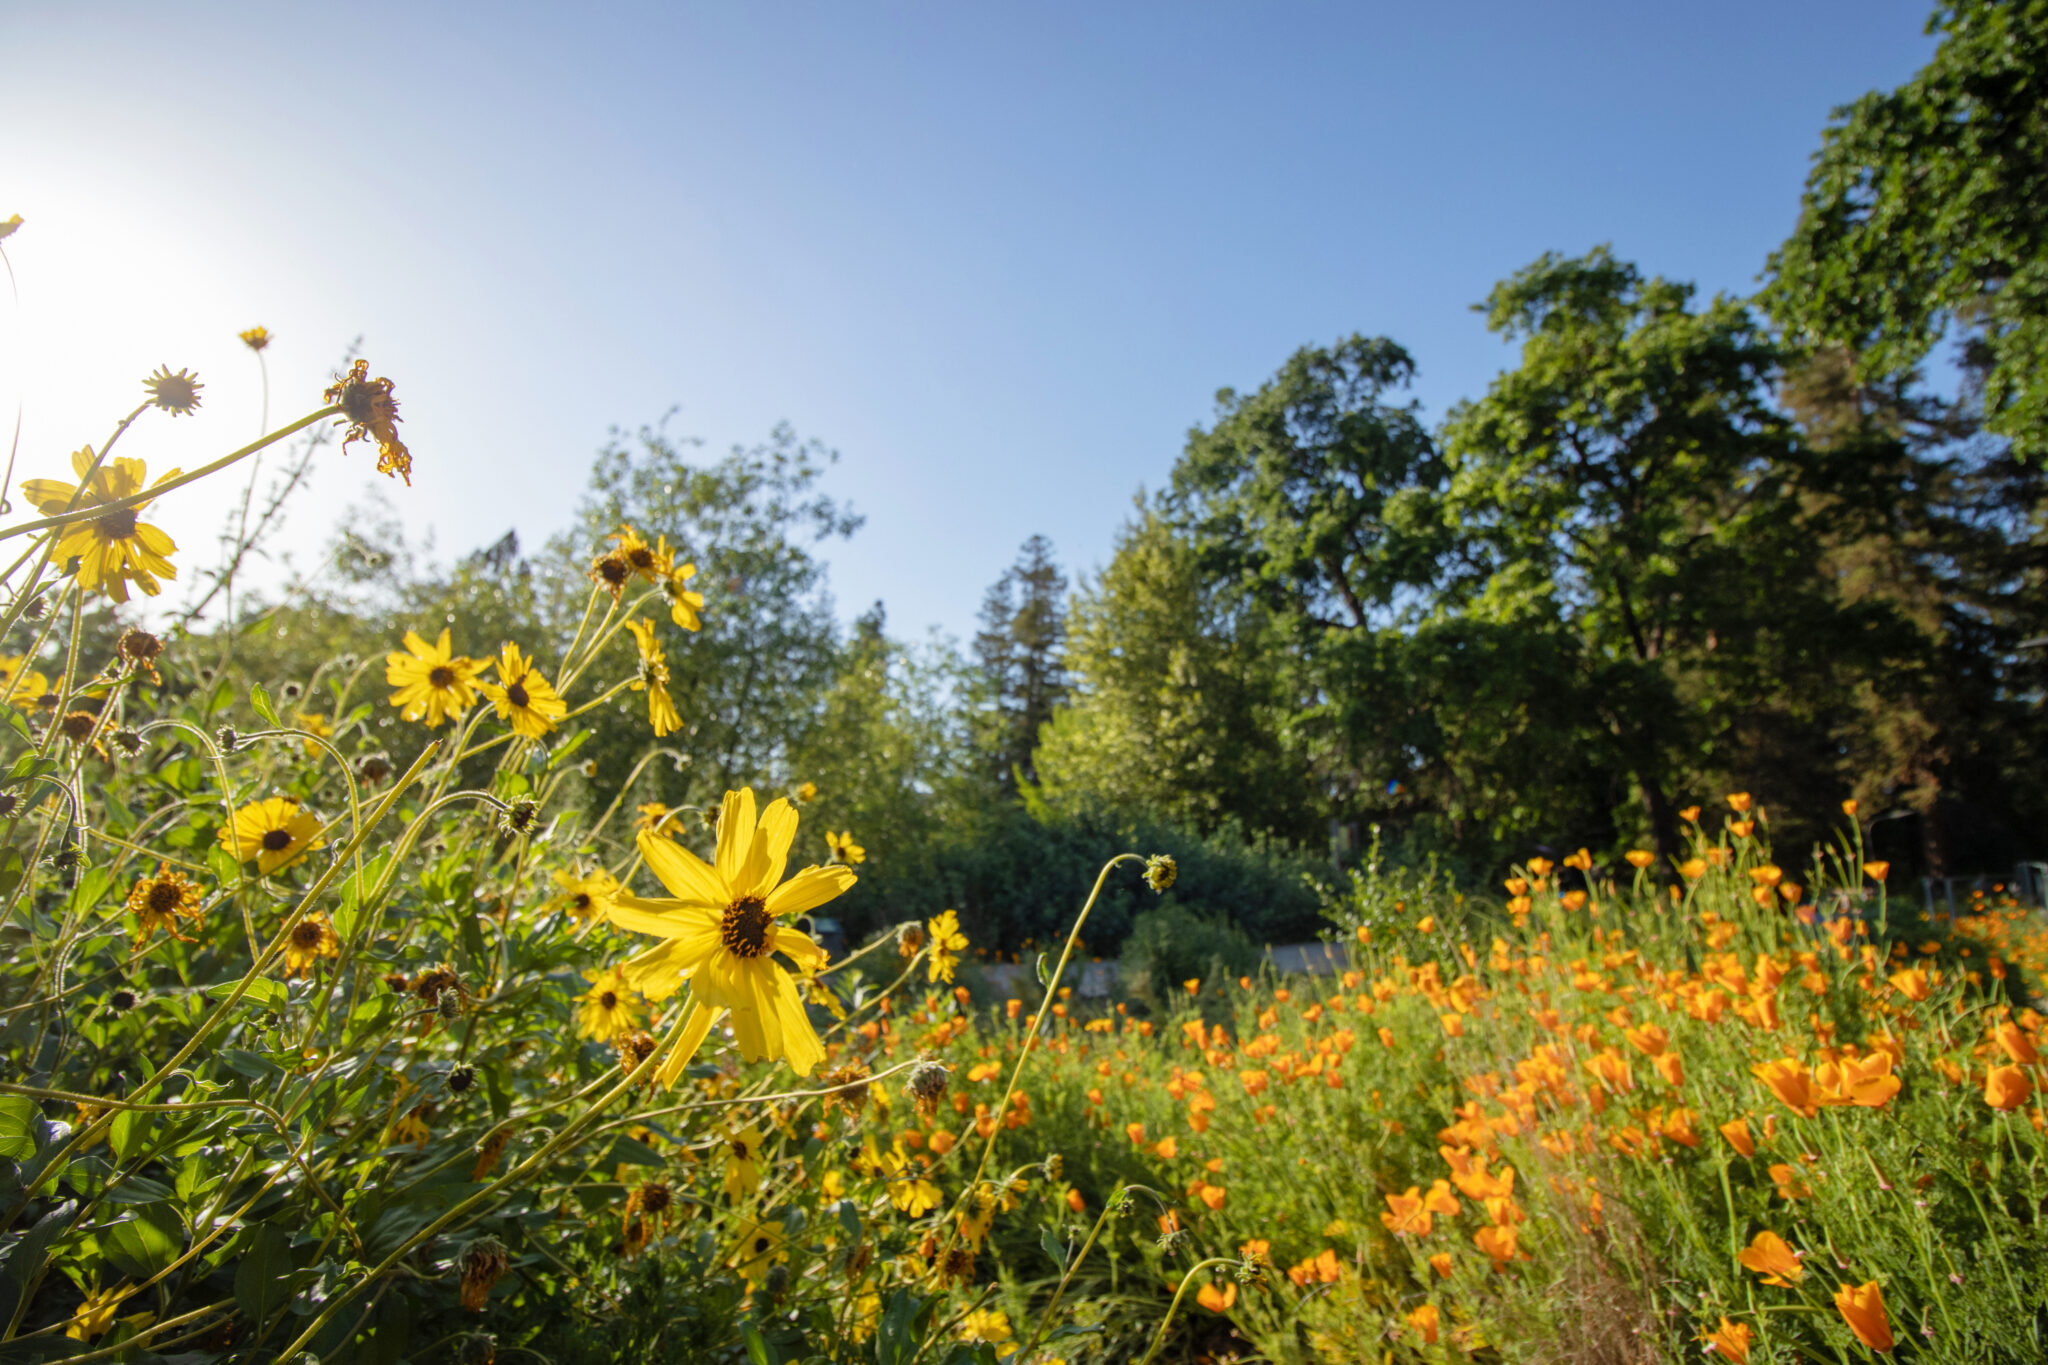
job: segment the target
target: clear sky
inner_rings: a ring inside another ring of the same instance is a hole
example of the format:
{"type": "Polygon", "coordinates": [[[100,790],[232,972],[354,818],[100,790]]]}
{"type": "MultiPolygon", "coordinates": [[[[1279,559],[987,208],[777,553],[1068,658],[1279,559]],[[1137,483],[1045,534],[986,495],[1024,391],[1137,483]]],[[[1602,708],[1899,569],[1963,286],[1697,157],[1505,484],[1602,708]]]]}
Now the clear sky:
{"type": "MultiPolygon", "coordinates": [[[[249,438],[259,422],[257,372],[234,332],[269,326],[273,418],[306,412],[350,339],[397,385],[417,473],[392,501],[449,556],[516,530],[531,543],[562,527],[607,429],[660,420],[719,447],[756,440],[782,418],[842,452],[828,484],[869,518],[857,539],[830,552],[842,615],[884,599],[894,632],[970,631],[981,594],[1030,533],[1047,533],[1072,568],[1100,566],[1138,488],[1159,485],[1220,386],[1254,387],[1296,347],[1357,331],[1390,335],[1415,353],[1428,412],[1480,391],[1508,357],[1469,308],[1494,281],[1549,248],[1576,253],[1604,240],[1648,270],[1742,292],[1792,223],[1806,164],[1831,106],[1906,78],[1927,59],[1926,0],[1770,0],[1389,4],[952,4],[490,5],[112,4],[0,5],[0,214],[27,220],[6,246],[22,291],[19,311],[0,295],[0,402],[25,401],[19,478],[60,471],[71,448],[100,439],[156,363],[195,367],[208,385],[201,413],[124,437],[124,453],[189,467],[249,438]]],[[[343,510],[381,484],[362,448],[328,457],[290,536],[307,559],[343,510]]],[[[192,552],[206,549],[228,494],[173,494],[157,518],[192,552]]]]}

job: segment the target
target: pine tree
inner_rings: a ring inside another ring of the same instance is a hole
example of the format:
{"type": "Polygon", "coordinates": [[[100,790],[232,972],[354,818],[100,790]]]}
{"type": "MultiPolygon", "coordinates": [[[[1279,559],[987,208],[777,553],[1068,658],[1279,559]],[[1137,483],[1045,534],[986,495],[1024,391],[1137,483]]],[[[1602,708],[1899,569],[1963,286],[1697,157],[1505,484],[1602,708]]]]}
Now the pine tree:
{"type": "Polygon", "coordinates": [[[1021,545],[1018,558],[987,591],[981,613],[982,628],[975,637],[974,650],[981,669],[981,743],[1000,791],[1014,793],[1019,774],[1026,782],[1035,780],[1034,756],[1040,730],[1069,691],[1064,661],[1067,579],[1054,559],[1051,541],[1036,534],[1021,545]]]}

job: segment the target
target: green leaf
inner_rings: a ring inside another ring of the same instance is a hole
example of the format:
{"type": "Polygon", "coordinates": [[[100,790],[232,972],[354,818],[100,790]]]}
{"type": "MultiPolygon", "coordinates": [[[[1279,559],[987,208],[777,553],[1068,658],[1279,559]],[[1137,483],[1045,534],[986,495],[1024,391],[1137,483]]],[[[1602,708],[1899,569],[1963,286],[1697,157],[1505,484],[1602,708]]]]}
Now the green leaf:
{"type": "Polygon", "coordinates": [[[744,1343],[747,1354],[752,1365],[779,1365],[779,1361],[773,1354],[756,1326],[748,1323],[744,1329],[744,1343]]]}
{"type": "MultiPolygon", "coordinates": [[[[287,1003],[288,991],[283,983],[266,978],[257,978],[248,982],[248,988],[243,996],[243,1003],[248,1003],[280,1013],[287,1003]]],[[[224,999],[231,995],[241,983],[237,981],[219,983],[209,988],[206,993],[211,998],[224,999]]]]}
{"type": "Polygon", "coordinates": [[[148,1111],[125,1109],[114,1116],[109,1132],[109,1141],[117,1160],[125,1162],[139,1146],[146,1142],[152,1129],[155,1116],[148,1111]]]}
{"type": "Polygon", "coordinates": [[[0,899],[9,896],[20,883],[25,873],[25,862],[20,850],[12,846],[0,847],[0,899]]]}
{"type": "Polygon", "coordinates": [[[0,1321],[12,1321],[17,1307],[25,1296],[33,1290],[41,1279],[49,1246],[69,1228],[77,1208],[76,1201],[66,1200],[43,1216],[14,1247],[0,1264],[0,1321]]]}
{"type": "Polygon", "coordinates": [[[1053,1228],[1046,1226],[1041,1228],[1041,1247],[1049,1259],[1064,1272],[1067,1266],[1067,1247],[1064,1241],[1056,1235],[1053,1228]]]}
{"type": "Polygon", "coordinates": [[[293,1293],[293,1266],[289,1256],[290,1237],[282,1228],[260,1224],[248,1233],[234,1279],[234,1293],[238,1305],[252,1321],[259,1323],[283,1307],[293,1293]]]}
{"type": "Polygon", "coordinates": [[[124,1273],[138,1280],[151,1278],[165,1270],[177,1257],[183,1245],[183,1231],[176,1216],[165,1204],[139,1206],[134,1216],[115,1224],[106,1234],[105,1249],[109,1260],[124,1273]]]}
{"type": "Polygon", "coordinates": [[[267,690],[261,684],[253,684],[250,690],[250,702],[253,709],[265,720],[273,726],[281,725],[267,690]]]}
{"type": "Polygon", "coordinates": [[[7,1095],[0,1097],[0,1158],[19,1159],[35,1150],[35,1141],[32,1132],[34,1122],[40,1115],[39,1107],[33,1099],[25,1096],[7,1095]]]}
{"type": "Polygon", "coordinates": [[[578,731],[557,745],[548,757],[548,767],[552,769],[562,764],[588,741],[593,731],[585,729],[578,731]]]}

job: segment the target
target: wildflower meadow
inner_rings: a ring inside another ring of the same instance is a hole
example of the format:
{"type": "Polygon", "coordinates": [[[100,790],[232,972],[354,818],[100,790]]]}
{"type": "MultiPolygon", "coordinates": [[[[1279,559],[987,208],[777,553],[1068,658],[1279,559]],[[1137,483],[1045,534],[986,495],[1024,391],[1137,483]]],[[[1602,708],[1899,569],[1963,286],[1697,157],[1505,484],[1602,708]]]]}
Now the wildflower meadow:
{"type": "Polygon", "coordinates": [[[1224,392],[1160,492],[1140,497],[1106,567],[1074,586],[1038,537],[988,594],[972,652],[892,637],[881,606],[844,621],[825,589],[824,549],[861,524],[820,482],[835,456],[786,427],[720,458],[658,427],[620,434],[598,456],[569,526],[541,548],[506,539],[441,564],[366,501],[318,549],[287,558],[279,532],[315,467],[404,500],[437,455],[408,443],[409,379],[350,350],[317,392],[271,394],[266,360],[289,330],[241,332],[236,375],[159,367],[66,451],[15,447],[0,539],[0,1361],[402,1365],[697,1361],[737,1365],[1653,1365],[2048,1361],[2048,920],[2041,905],[2045,509],[2029,261],[1970,234],[2020,231],[2039,201],[1977,130],[2030,104],[2048,27],[2039,5],[1943,8],[1934,57],[1912,84],[1836,114],[1790,238],[1756,300],[1701,299],[1600,249],[1538,258],[1480,305],[1515,365],[1431,431],[1404,393],[1414,362],[1385,337],[1304,348],[1255,393],[1224,392]],[[191,469],[164,468],[155,442],[206,425],[223,387],[261,391],[264,432],[191,469]],[[1914,388],[1934,332],[1982,326],[1952,405],[1914,388]],[[199,480],[231,498],[218,545],[178,544],[163,514],[199,480]],[[1920,219],[1893,191],[1926,177],[2024,211],[1920,219]],[[1940,318],[1877,296],[1944,251],[1940,318]],[[1993,255],[2009,272],[1975,301],[1952,293],[1993,255]]]}

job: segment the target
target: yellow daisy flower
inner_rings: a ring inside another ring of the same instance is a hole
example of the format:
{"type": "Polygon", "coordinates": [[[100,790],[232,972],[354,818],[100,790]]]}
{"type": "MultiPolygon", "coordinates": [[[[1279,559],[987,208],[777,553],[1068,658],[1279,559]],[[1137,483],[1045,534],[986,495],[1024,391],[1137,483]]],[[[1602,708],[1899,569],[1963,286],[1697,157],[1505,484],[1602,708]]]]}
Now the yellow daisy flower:
{"type": "Polygon", "coordinates": [[[621,531],[608,538],[616,544],[616,549],[611,552],[624,562],[629,571],[651,583],[659,583],[663,578],[661,554],[665,549],[665,537],[660,550],[646,542],[630,524],[622,524],[621,531]]]}
{"type": "Polygon", "coordinates": [[[675,553],[662,537],[649,553],[652,571],[643,570],[661,589],[670,607],[672,621],[677,627],[694,632],[699,630],[704,599],[701,593],[689,590],[687,585],[697,572],[694,563],[675,565],[675,553]]]}
{"type": "Polygon", "coordinates": [[[387,655],[387,683],[397,689],[390,698],[391,704],[401,707],[404,720],[423,721],[431,728],[464,714],[476,702],[477,686],[473,678],[479,666],[475,661],[451,654],[450,631],[445,627],[432,647],[414,631],[408,631],[403,639],[407,650],[387,655]]]}
{"type": "Polygon", "coordinates": [[[370,440],[378,446],[378,472],[401,477],[410,486],[411,453],[396,433],[396,424],[400,421],[393,383],[387,378],[369,378],[367,360],[357,359],[349,372],[324,391],[325,402],[339,406],[346,429],[343,445],[344,454],[356,440],[370,440]]]}
{"type": "Polygon", "coordinates": [[[567,715],[567,705],[515,644],[506,642],[496,662],[498,683],[476,682],[476,690],[494,703],[499,719],[509,720],[515,734],[536,739],[543,737],[567,715]]]}
{"type": "MultiPolygon", "coordinates": [[[[61,567],[77,560],[76,578],[82,591],[102,590],[117,603],[128,602],[127,586],[131,581],[147,596],[159,594],[158,578],[175,579],[176,571],[168,558],[178,547],[161,529],[138,520],[147,499],[60,527],[51,562],[61,567]]],[[[93,471],[94,455],[89,445],[72,455],[72,464],[83,485],[47,479],[29,479],[21,485],[26,496],[46,517],[103,506],[138,493],[145,487],[146,465],[141,459],[115,458],[93,471]]],[[[160,484],[178,475],[176,468],[156,480],[160,484]]]]}
{"type": "MultiPolygon", "coordinates": [[[[309,734],[323,739],[331,738],[334,732],[333,725],[327,717],[319,714],[300,711],[295,714],[296,727],[309,734]]],[[[320,745],[309,738],[304,744],[305,751],[310,757],[318,758],[325,752],[320,745]]]]}
{"type": "Polygon", "coordinates": [[[779,1221],[759,1223],[742,1219],[737,1226],[738,1235],[729,1263],[752,1286],[758,1287],[766,1278],[771,1266],[788,1260],[787,1244],[784,1236],[784,1225],[779,1221]]]}
{"type": "Polygon", "coordinates": [[[732,1133],[726,1140],[726,1162],[723,1185],[727,1197],[736,1203],[759,1188],[761,1181],[760,1153],[763,1145],[762,1135],[757,1128],[751,1126],[732,1133]]]}
{"type": "Polygon", "coordinates": [[[117,1311],[126,1296],[122,1289],[100,1289],[95,1285],[86,1295],[67,1325],[65,1335],[74,1340],[88,1342],[109,1331],[114,1325],[117,1311]]]}
{"type": "Polygon", "coordinates": [[[286,949],[286,976],[311,976],[313,966],[320,957],[338,957],[340,944],[327,917],[317,911],[305,915],[291,930],[286,949]]]}
{"type": "Polygon", "coordinates": [[[660,833],[671,826],[681,817],[682,811],[672,810],[660,801],[638,805],[636,809],[636,830],[660,833]]]}
{"type": "Polygon", "coordinates": [[[856,843],[849,830],[836,833],[828,831],[825,836],[833,861],[849,864],[857,864],[865,861],[865,847],[856,843]]]}
{"type": "Polygon", "coordinates": [[[271,797],[244,805],[219,832],[218,842],[239,861],[255,860],[260,874],[266,876],[297,861],[308,851],[325,846],[325,840],[320,835],[321,821],[316,814],[304,809],[296,797],[271,797]]]}
{"type": "Polygon", "coordinates": [[[619,883],[605,869],[599,868],[587,874],[578,875],[565,869],[556,871],[552,878],[564,893],[553,903],[579,922],[600,918],[606,913],[612,896],[619,890],[619,883]]]}
{"type": "Polygon", "coordinates": [[[928,981],[952,983],[958,959],[956,954],[968,948],[969,940],[959,929],[956,911],[949,909],[927,923],[932,942],[932,951],[928,963],[928,981]]]}
{"type": "Polygon", "coordinates": [[[655,628],[651,620],[629,619],[625,624],[636,640],[639,652],[639,674],[631,684],[631,689],[648,691],[650,724],[656,737],[662,737],[680,728],[680,717],[667,690],[669,674],[663,651],[655,637],[655,628]]]}
{"type": "Polygon", "coordinates": [[[126,899],[124,909],[138,919],[136,942],[137,949],[146,944],[160,928],[174,938],[185,938],[177,932],[177,919],[181,917],[196,920],[202,917],[203,890],[180,871],[160,863],[155,875],[137,880],[126,899]]]}
{"type": "Polygon", "coordinates": [[[623,929],[659,936],[667,941],[628,960],[621,969],[629,983],[654,1000],[666,998],[687,980],[701,1008],[730,1010],[734,1034],[746,1061],[784,1057],[799,1075],[809,1075],[824,1051],[807,1017],[795,981],[774,959],[786,954],[807,976],[823,965],[828,955],[806,934],[778,924],[776,918],[806,912],[837,897],[856,883],[854,873],[843,867],[809,867],[783,883],[782,878],[798,824],[797,809],[785,799],[776,800],[758,815],[751,788],[725,794],[714,861],[709,865],[673,841],[644,832],[637,839],[646,863],[674,899],[644,899],[623,893],[617,896],[608,917],[623,929]]]}
{"type": "Polygon", "coordinates": [[[616,968],[584,973],[592,988],[582,996],[577,1018],[578,1036],[605,1042],[638,1028],[641,1021],[640,1008],[629,985],[616,968]]]}
{"type": "Polygon", "coordinates": [[[24,710],[32,709],[40,698],[48,694],[49,688],[48,678],[40,672],[27,667],[28,660],[23,656],[0,656],[0,700],[24,710]]]}

